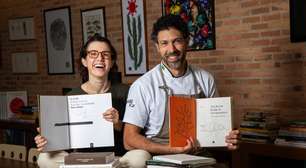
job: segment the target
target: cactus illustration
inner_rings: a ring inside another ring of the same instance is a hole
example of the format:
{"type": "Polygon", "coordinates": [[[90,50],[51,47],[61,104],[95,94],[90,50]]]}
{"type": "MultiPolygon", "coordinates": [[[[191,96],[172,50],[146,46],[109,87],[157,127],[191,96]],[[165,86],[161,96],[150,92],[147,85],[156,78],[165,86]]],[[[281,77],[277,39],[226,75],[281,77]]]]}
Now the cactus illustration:
{"type": "Polygon", "coordinates": [[[128,39],[127,37],[128,43],[128,50],[130,58],[133,60],[134,64],[134,70],[137,70],[140,66],[142,62],[143,58],[143,47],[141,43],[141,39],[142,33],[141,25],[142,25],[140,16],[139,14],[137,18],[129,15],[127,15],[128,33],[128,39]]]}

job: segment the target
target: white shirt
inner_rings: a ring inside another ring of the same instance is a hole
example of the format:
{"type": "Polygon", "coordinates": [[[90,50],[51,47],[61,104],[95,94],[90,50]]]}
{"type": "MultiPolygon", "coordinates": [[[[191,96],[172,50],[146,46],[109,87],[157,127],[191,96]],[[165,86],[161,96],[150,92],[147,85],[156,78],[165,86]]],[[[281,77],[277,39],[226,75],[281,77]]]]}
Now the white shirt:
{"type": "Polygon", "coordinates": [[[180,94],[185,95],[194,95],[199,93],[203,91],[206,97],[215,97],[218,95],[213,76],[211,74],[204,70],[194,67],[189,66],[186,72],[183,76],[179,77],[173,77],[169,70],[160,63],[144,75],[135,81],[130,88],[127,101],[126,109],[124,117],[123,122],[135,125],[141,128],[145,128],[145,135],[149,138],[153,137],[157,135],[162,126],[166,110],[166,103],[167,97],[166,93],[163,89],[159,88],[164,85],[160,69],[162,70],[166,84],[174,95],[180,94]],[[189,67],[191,67],[195,75],[198,84],[195,92],[194,77],[189,67]]]}

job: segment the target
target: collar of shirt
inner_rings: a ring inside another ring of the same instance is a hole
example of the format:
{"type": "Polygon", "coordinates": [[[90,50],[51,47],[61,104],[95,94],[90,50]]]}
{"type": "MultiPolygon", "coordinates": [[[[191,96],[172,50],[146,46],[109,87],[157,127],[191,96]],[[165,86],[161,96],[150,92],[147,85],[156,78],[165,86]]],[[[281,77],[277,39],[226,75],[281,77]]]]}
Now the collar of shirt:
{"type": "Polygon", "coordinates": [[[190,69],[190,65],[189,67],[188,62],[186,67],[187,69],[184,74],[184,75],[178,77],[174,77],[170,71],[163,63],[162,61],[160,64],[162,72],[166,78],[171,79],[175,79],[184,78],[184,77],[189,75],[191,73],[190,69]]]}

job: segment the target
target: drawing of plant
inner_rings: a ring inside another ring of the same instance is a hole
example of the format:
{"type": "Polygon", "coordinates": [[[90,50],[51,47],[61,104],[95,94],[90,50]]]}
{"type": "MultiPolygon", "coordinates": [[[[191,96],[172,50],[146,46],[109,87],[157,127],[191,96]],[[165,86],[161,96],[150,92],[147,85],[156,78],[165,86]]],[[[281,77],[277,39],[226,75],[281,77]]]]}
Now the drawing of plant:
{"type": "Polygon", "coordinates": [[[134,70],[137,70],[140,66],[142,62],[143,58],[143,47],[141,43],[142,29],[142,24],[141,17],[140,15],[136,16],[137,12],[136,10],[137,6],[136,4],[136,0],[130,0],[132,1],[128,1],[128,11],[129,11],[127,16],[128,36],[127,41],[128,39],[128,49],[129,55],[131,59],[134,63],[134,70]]]}

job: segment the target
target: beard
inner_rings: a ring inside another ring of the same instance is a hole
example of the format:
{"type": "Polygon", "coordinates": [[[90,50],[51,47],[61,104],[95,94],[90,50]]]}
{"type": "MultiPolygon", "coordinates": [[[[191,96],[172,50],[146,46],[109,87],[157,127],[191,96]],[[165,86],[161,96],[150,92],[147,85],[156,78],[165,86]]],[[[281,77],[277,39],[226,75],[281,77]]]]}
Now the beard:
{"type": "Polygon", "coordinates": [[[184,66],[184,65],[186,58],[186,53],[183,53],[179,51],[174,51],[176,52],[166,53],[162,58],[163,61],[169,68],[174,69],[178,69],[184,66]],[[172,61],[169,57],[176,57],[176,60],[172,61]]]}

